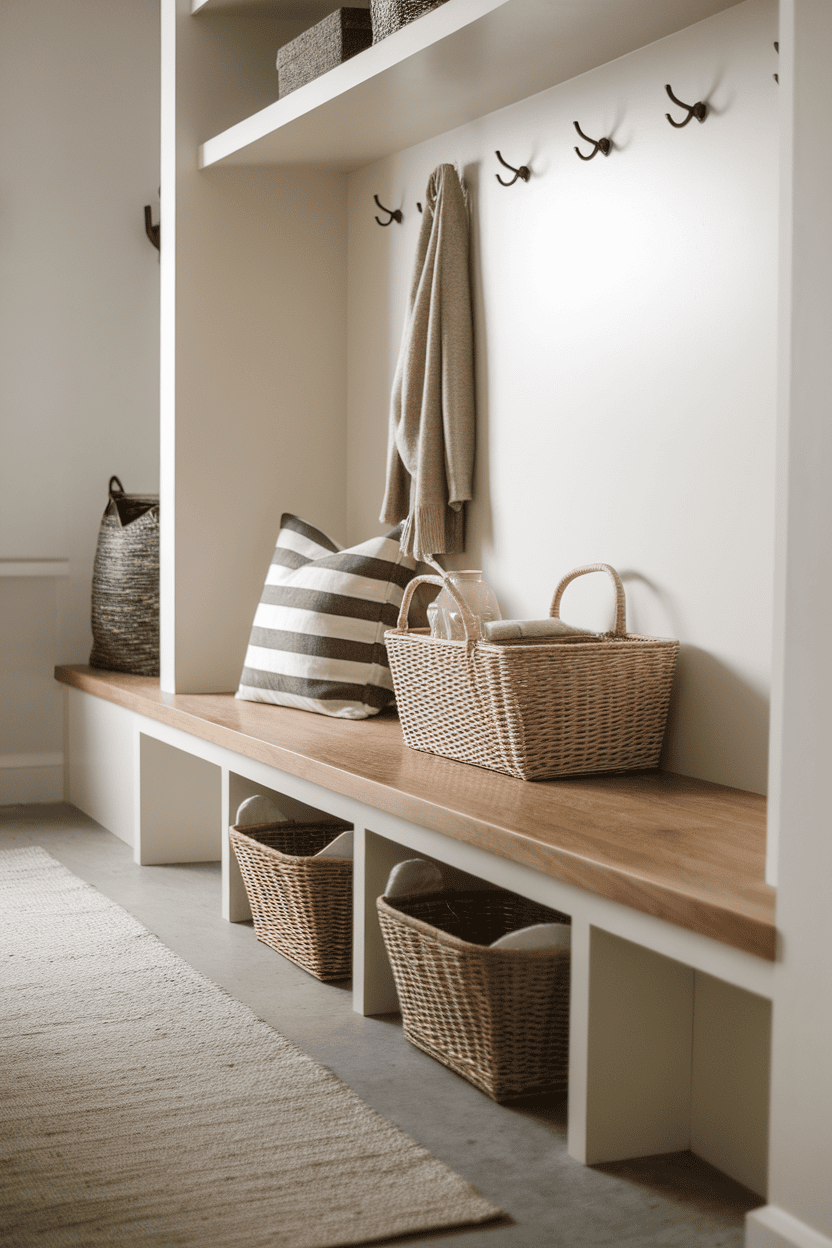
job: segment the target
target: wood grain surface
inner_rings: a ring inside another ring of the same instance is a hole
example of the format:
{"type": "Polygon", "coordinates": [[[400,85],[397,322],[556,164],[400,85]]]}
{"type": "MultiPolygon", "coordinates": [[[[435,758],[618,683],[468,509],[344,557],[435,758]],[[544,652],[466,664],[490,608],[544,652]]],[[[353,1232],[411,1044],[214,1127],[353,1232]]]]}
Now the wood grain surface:
{"type": "Polygon", "coordinates": [[[636,773],[526,782],[406,748],[394,713],[358,721],[339,720],[293,709],[239,701],[231,694],[162,694],[157,679],[107,672],[76,665],[55,668],[56,680],[371,806],[537,870],[578,887],[772,961],[775,956],[775,891],[765,884],[766,801],[762,796],[667,772],[636,773]]]}

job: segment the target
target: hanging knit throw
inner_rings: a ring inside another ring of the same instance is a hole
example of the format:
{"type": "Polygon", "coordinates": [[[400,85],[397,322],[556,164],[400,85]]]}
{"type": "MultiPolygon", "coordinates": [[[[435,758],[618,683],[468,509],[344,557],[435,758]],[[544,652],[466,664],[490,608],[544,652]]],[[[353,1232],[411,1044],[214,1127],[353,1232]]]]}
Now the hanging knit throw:
{"type": "Polygon", "coordinates": [[[472,313],[469,273],[469,223],[465,189],[453,164],[442,164],[429,179],[407,314],[391,396],[386,485],[380,520],[390,524],[405,520],[401,543],[402,550],[418,559],[464,549],[464,503],[472,498],[475,422],[472,313]]]}

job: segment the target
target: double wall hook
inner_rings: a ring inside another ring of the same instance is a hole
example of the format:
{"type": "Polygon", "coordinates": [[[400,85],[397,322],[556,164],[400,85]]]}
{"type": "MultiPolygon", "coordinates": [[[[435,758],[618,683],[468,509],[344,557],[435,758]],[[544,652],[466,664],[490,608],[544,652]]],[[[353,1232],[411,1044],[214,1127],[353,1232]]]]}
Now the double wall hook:
{"type": "Polygon", "coordinates": [[[670,124],[676,128],[681,128],[687,125],[694,116],[700,123],[704,122],[708,111],[707,106],[704,102],[700,101],[693,105],[688,105],[677,98],[673,92],[670,85],[666,84],[665,89],[670,99],[677,105],[686,110],[688,114],[684,120],[680,122],[674,121],[669,112],[665,115],[670,124]]]}
{"type": "Polygon", "coordinates": [[[518,168],[515,168],[506,162],[497,150],[495,154],[502,165],[506,168],[513,172],[515,176],[509,181],[504,180],[499,174],[495,175],[502,186],[511,186],[519,179],[524,181],[528,181],[531,175],[530,167],[524,165],[518,168]]]}
{"type": "Polygon", "coordinates": [[[403,219],[403,215],[401,209],[391,210],[386,208],[379,200],[378,196],[374,195],[374,201],[381,211],[389,214],[389,220],[383,221],[376,215],[375,220],[380,226],[389,226],[394,219],[397,223],[401,223],[403,219]]]}
{"type": "Polygon", "coordinates": [[[600,151],[604,156],[608,156],[611,149],[611,144],[609,138],[604,137],[597,141],[592,139],[583,132],[580,127],[578,122],[574,120],[573,124],[580,137],[589,143],[593,145],[593,151],[588,155],[584,155],[577,146],[574,149],[577,155],[583,160],[591,160],[600,151]]]}
{"type": "Polygon", "coordinates": [[[152,225],[152,214],[150,205],[145,205],[144,210],[144,218],[146,234],[149,239],[158,250],[160,250],[160,224],[152,225]]]}

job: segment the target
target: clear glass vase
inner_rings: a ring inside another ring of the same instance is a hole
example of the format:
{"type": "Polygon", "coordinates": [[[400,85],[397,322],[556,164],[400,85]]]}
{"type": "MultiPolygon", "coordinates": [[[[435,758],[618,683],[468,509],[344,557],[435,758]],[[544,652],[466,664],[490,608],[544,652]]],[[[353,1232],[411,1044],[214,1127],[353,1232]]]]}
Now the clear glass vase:
{"type": "MultiPolygon", "coordinates": [[[[503,618],[494,593],[484,581],[480,570],[455,570],[445,573],[446,579],[451,581],[471,612],[483,622],[503,618]]],[[[445,587],[429,606],[427,612],[432,637],[450,640],[465,640],[466,635],[464,621],[458,605],[449,591],[445,587]]]]}

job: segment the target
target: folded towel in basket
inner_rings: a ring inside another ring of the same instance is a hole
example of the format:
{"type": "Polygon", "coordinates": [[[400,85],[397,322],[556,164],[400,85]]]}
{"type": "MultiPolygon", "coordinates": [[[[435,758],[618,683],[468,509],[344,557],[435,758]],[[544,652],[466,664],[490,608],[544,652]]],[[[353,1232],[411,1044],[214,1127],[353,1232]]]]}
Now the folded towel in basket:
{"type": "Polygon", "coordinates": [[[489,620],[482,624],[483,639],[489,642],[498,642],[528,638],[532,639],[543,638],[562,640],[576,640],[594,638],[597,634],[570,626],[558,618],[547,617],[542,619],[489,620]]]}

